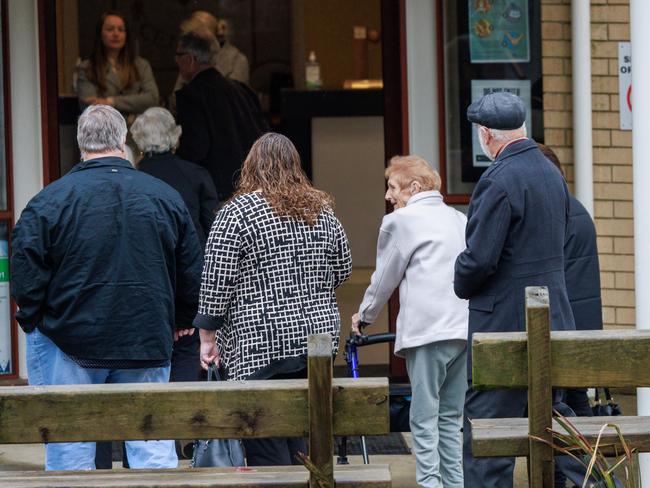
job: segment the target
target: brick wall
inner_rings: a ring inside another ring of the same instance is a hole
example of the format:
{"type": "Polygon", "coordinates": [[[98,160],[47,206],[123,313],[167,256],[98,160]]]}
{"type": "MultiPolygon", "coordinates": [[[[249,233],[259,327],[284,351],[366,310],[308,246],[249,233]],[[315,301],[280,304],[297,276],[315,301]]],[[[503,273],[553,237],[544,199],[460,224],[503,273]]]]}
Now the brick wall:
{"type": "MultiPolygon", "coordinates": [[[[619,131],[618,94],[618,41],[629,41],[629,0],[591,0],[592,74],[594,209],[600,257],[604,323],[607,327],[634,326],[635,318],[632,194],[632,166],[631,131],[619,131]]],[[[573,181],[573,167],[571,93],[571,0],[542,0],[542,68],[543,72],[545,141],[559,155],[571,188],[573,181]]]]}

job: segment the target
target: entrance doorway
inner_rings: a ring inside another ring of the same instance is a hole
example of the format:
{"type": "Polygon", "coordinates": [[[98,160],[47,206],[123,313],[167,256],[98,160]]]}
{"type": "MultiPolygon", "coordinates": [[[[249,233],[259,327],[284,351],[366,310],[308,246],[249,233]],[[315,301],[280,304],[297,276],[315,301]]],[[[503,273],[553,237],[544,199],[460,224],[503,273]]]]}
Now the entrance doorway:
{"type": "MultiPolygon", "coordinates": [[[[94,40],[95,23],[103,11],[118,10],[130,20],[130,33],[136,40],[136,52],[151,64],[160,95],[159,105],[167,106],[178,74],[174,59],[179,23],[196,10],[204,10],[226,21],[229,42],[245,54],[249,64],[249,85],[257,93],[271,129],[288,135],[298,147],[305,169],[315,186],[332,194],[337,205],[336,212],[349,235],[355,269],[350,280],[337,292],[342,318],[342,340],[348,336],[350,318],[360,303],[374,265],[376,240],[381,219],[385,213],[383,172],[386,160],[392,155],[404,153],[403,113],[405,100],[404,63],[404,1],[380,0],[345,1],[281,0],[270,2],[263,0],[204,0],[182,1],[106,0],[87,2],[79,0],[58,0],[54,2],[39,1],[44,92],[49,94],[44,108],[45,184],[68,172],[78,160],[75,133],[80,106],[76,91],[80,62],[89,56],[94,40]],[[321,70],[322,88],[308,91],[305,85],[305,65],[311,51],[315,52],[321,70]],[[371,81],[362,89],[349,89],[359,72],[371,81]]],[[[360,364],[397,376],[404,376],[406,371],[383,344],[361,350],[360,364]]],[[[373,333],[394,329],[395,306],[391,305],[391,314],[386,310],[372,329],[373,333]]],[[[345,363],[340,353],[337,364],[345,363]]]]}

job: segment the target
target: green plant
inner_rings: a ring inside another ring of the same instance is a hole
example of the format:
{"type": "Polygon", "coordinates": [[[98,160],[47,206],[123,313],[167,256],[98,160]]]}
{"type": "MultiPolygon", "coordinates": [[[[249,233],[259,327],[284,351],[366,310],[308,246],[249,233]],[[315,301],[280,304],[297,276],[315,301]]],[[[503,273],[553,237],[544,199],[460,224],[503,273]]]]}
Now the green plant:
{"type": "Polygon", "coordinates": [[[569,456],[585,467],[586,472],[582,488],[640,488],[638,468],[634,455],[636,450],[629,447],[617,425],[612,423],[603,424],[594,445],[581,433],[569,419],[556,412],[554,418],[565,432],[559,432],[552,429],[547,429],[552,435],[552,442],[531,435],[530,438],[549,445],[559,453],[569,456]],[[614,444],[606,444],[601,441],[603,435],[607,429],[615,429],[619,443],[614,444]],[[606,457],[604,450],[615,453],[613,457],[606,457]],[[617,477],[613,476],[616,470],[617,477]]]}

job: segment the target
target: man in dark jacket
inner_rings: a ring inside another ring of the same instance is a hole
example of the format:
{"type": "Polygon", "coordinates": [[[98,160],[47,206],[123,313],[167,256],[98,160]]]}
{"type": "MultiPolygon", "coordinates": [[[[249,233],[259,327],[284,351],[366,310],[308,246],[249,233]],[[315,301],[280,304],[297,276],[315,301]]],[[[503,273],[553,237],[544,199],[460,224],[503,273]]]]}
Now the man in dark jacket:
{"type": "Polygon", "coordinates": [[[206,168],[211,174],[221,201],[227,200],[232,194],[237,174],[254,141],[266,131],[266,124],[262,116],[258,99],[249,87],[242,83],[226,78],[215,69],[212,63],[214,52],[220,48],[214,35],[208,29],[186,32],[180,37],[176,54],[176,60],[181,76],[189,83],[176,92],[177,120],[183,130],[177,154],[182,158],[196,163],[206,168]]]}
{"type": "MultiPolygon", "coordinates": [[[[563,256],[569,201],[568,190],[560,172],[542,155],[534,141],[526,138],[524,103],[511,93],[491,93],[468,107],[467,116],[471,122],[478,124],[479,138],[484,152],[494,163],[484,172],[473,193],[469,208],[465,250],[456,260],[454,288],[458,296],[469,300],[469,341],[475,332],[525,331],[525,286],[545,286],[549,288],[552,328],[563,330],[575,328],[565,285],[563,256]]],[[[471,418],[525,417],[528,396],[525,390],[475,391],[470,387],[466,396],[464,432],[464,473],[466,486],[497,487],[511,486],[515,458],[473,458],[471,451],[471,418]]],[[[467,374],[471,383],[471,366],[467,374]]]]}
{"type": "MultiPolygon", "coordinates": [[[[565,260],[565,276],[568,295],[577,330],[603,330],[599,259],[598,255],[596,230],[592,219],[588,212],[578,199],[570,194],[568,229],[564,248],[565,260]]],[[[586,389],[567,389],[565,393],[565,401],[575,412],[579,416],[593,416],[586,393],[586,389]]],[[[560,161],[554,151],[545,145],[539,144],[540,151],[562,172],[560,161]]]]}
{"type": "MultiPolygon", "coordinates": [[[[598,257],[596,229],[592,219],[585,207],[571,194],[569,199],[569,216],[567,234],[564,249],[565,276],[568,295],[577,330],[603,330],[599,261],[598,257]]],[[[563,402],[570,407],[577,416],[593,416],[586,388],[564,389],[563,402]]],[[[538,144],[540,151],[562,172],[561,164],[558,157],[552,149],[542,144],[538,144]]],[[[566,481],[563,475],[556,468],[555,479],[555,488],[566,487],[566,481]]]]}
{"type": "MultiPolygon", "coordinates": [[[[22,213],[13,233],[12,294],[19,308],[15,317],[26,334],[28,376],[31,385],[168,382],[173,339],[191,333],[191,322],[196,313],[202,263],[201,250],[191,218],[180,196],[169,186],[157,179],[135,170],[124,157],[127,128],[123,117],[112,107],[96,105],[87,108],[79,119],[77,137],[83,160],[66,175],[45,188],[32,199],[22,213]]],[[[95,442],[80,443],[52,443],[46,445],[46,470],[95,469],[95,442]]],[[[172,468],[178,465],[173,441],[127,441],[127,452],[131,468],[172,468]]]]}

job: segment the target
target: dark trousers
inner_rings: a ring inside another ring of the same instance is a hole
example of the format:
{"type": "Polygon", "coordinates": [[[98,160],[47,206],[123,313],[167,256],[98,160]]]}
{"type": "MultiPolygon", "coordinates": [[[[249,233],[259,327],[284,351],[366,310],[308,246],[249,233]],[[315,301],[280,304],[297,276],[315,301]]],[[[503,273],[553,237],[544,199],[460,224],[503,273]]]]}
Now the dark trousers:
{"type": "MultiPolygon", "coordinates": [[[[244,439],[243,442],[248,466],[271,466],[294,465],[301,464],[295,455],[299,452],[304,454],[308,454],[307,445],[305,438],[264,438],[262,439],[244,439]]],[[[301,369],[301,370],[289,373],[276,374],[265,379],[302,379],[307,377],[307,369],[301,369]]]]}
{"type": "MultiPolygon", "coordinates": [[[[176,382],[199,381],[201,372],[199,357],[200,341],[198,330],[195,330],[193,335],[188,336],[184,336],[174,343],[171,361],[170,382],[176,382]]],[[[112,442],[97,442],[96,447],[95,463],[97,469],[111,469],[113,457],[112,453],[113,449],[112,442]]],[[[123,467],[127,468],[129,467],[124,445],[123,441],[119,441],[122,451],[123,467]]]]}
{"type": "MultiPolygon", "coordinates": [[[[587,394],[587,388],[581,388],[579,389],[568,389],[564,390],[563,403],[567,405],[573,414],[579,416],[593,416],[593,415],[587,394]]],[[[565,488],[567,479],[556,464],[555,471],[555,488],[565,488]]],[[[562,415],[567,416],[565,412],[559,411],[562,415]]]]}
{"type": "MultiPolygon", "coordinates": [[[[464,439],[463,452],[464,483],[466,487],[497,488],[509,488],[513,486],[514,457],[482,458],[473,458],[471,450],[471,428],[470,419],[493,418],[514,418],[527,416],[527,390],[501,390],[477,391],[469,387],[466,396],[463,435],[464,439]]],[[[568,479],[581,486],[586,471],[580,464],[566,456],[555,456],[555,463],[557,467],[568,479]]],[[[571,416],[571,410],[560,402],[553,405],[561,414],[571,416]]]]}
{"type": "Polygon", "coordinates": [[[307,445],[304,438],[266,438],[262,439],[247,439],[243,440],[244,447],[248,466],[275,466],[298,465],[302,463],[298,460],[296,456],[298,452],[307,454],[307,445]]]}
{"type": "Polygon", "coordinates": [[[172,352],[170,378],[170,382],[176,382],[199,381],[201,372],[200,363],[200,339],[198,330],[195,330],[193,334],[189,336],[184,336],[174,343],[172,352]]]}

